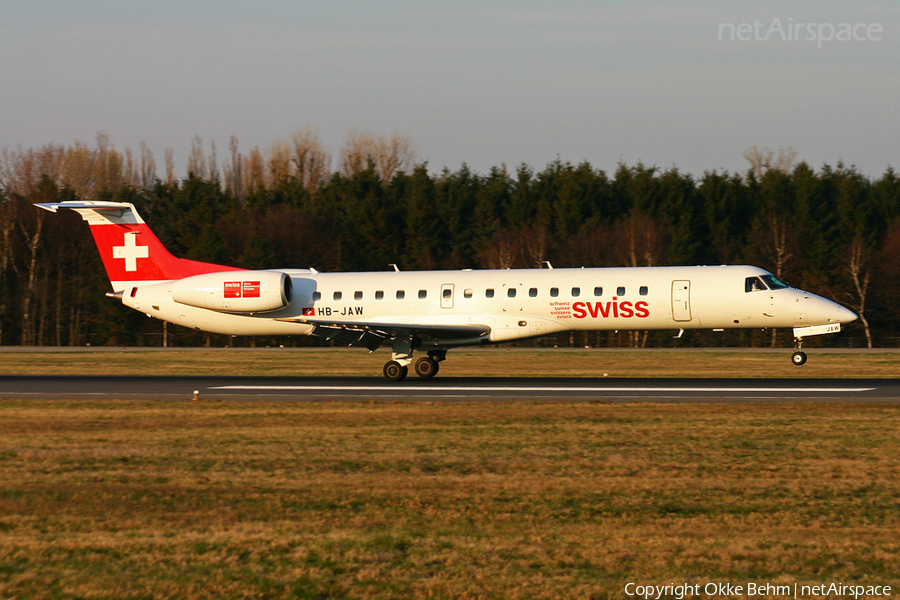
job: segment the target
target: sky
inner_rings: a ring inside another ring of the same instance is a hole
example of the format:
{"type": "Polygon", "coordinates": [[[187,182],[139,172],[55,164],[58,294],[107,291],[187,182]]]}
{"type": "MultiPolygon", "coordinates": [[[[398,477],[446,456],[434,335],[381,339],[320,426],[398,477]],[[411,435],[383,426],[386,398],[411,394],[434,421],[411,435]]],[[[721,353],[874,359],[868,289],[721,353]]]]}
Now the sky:
{"type": "Polygon", "coordinates": [[[192,138],[198,136],[224,157],[233,135],[244,152],[289,138],[292,132],[309,126],[336,158],[349,132],[408,136],[431,171],[456,170],[464,163],[484,174],[493,166],[527,164],[539,170],[555,159],[613,171],[619,163],[653,165],[701,175],[704,171],[745,171],[749,165],[742,155],[749,147],[791,148],[814,168],[843,162],[874,178],[900,163],[900,7],[896,1],[771,1],[683,0],[678,2],[482,0],[449,2],[328,0],[4,0],[0,13],[0,149],[80,142],[91,144],[102,131],[120,151],[147,143],[161,168],[165,149],[173,149],[176,170],[185,171],[192,138]],[[837,40],[842,24],[850,24],[854,38],[837,40]]]}

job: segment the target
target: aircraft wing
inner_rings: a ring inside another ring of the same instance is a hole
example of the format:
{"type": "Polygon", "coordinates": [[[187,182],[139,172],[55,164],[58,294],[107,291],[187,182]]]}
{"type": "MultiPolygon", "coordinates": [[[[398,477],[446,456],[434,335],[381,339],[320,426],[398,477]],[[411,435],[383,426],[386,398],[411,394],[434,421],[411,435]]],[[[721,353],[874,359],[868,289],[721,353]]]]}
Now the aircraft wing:
{"type": "Polygon", "coordinates": [[[480,324],[460,325],[409,323],[396,323],[324,320],[304,318],[279,318],[278,321],[301,323],[313,326],[315,328],[311,334],[351,346],[362,346],[374,351],[386,341],[409,336],[434,340],[454,340],[478,338],[488,335],[491,330],[489,326],[480,324]]]}

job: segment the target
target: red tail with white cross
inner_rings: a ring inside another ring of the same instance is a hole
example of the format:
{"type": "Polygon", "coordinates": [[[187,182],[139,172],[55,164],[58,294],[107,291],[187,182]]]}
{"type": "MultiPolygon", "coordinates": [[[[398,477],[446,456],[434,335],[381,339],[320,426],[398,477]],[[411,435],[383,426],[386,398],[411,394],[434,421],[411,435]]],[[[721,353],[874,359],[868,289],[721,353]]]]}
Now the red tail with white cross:
{"type": "Polygon", "coordinates": [[[241,270],[231,267],[177,258],[170,253],[140,217],[132,204],[109,202],[63,202],[36,205],[54,213],[61,208],[71,209],[80,214],[88,223],[109,278],[116,292],[135,282],[162,281],[175,280],[204,273],[241,270]]]}

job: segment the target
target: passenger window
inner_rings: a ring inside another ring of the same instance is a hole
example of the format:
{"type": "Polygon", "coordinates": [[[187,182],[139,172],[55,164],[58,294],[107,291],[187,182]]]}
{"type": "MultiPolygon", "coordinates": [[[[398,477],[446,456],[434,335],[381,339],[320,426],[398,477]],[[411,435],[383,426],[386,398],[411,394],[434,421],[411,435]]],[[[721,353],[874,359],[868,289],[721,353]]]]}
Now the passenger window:
{"type": "Polygon", "coordinates": [[[464,292],[464,298],[472,298],[473,294],[473,290],[471,289],[465,289],[464,292]]]}
{"type": "Polygon", "coordinates": [[[451,298],[452,294],[452,293],[451,289],[443,289],[442,294],[443,298],[447,299],[451,298]]]}
{"type": "Polygon", "coordinates": [[[375,294],[375,299],[378,300],[382,300],[384,296],[384,292],[382,291],[376,291],[375,294]]]}
{"type": "Polygon", "coordinates": [[[745,292],[765,291],[767,289],[760,279],[759,277],[747,277],[745,281],[745,292]]]}
{"type": "Polygon", "coordinates": [[[617,288],[617,296],[624,296],[626,292],[626,291],[625,287],[621,287],[621,286],[617,288]]]}
{"type": "Polygon", "coordinates": [[[514,288],[509,288],[508,291],[508,297],[511,298],[515,298],[516,296],[517,290],[514,288]]]}
{"type": "Polygon", "coordinates": [[[550,296],[553,297],[558,297],[559,293],[559,289],[555,287],[554,287],[550,289],[550,296]]]}
{"type": "Polygon", "coordinates": [[[361,291],[356,291],[354,294],[354,299],[357,300],[361,300],[363,297],[363,292],[361,291]]]}
{"type": "Polygon", "coordinates": [[[594,290],[594,296],[598,296],[596,297],[602,296],[603,292],[603,288],[601,287],[595,287],[594,290]]]}
{"type": "Polygon", "coordinates": [[[427,295],[427,291],[425,290],[419,290],[418,294],[418,298],[421,299],[426,299],[427,295]]]}
{"type": "Polygon", "coordinates": [[[573,287],[571,290],[571,294],[573,297],[577,297],[580,296],[580,288],[578,287],[573,287]]]}
{"type": "Polygon", "coordinates": [[[315,291],[313,294],[313,301],[319,301],[321,298],[321,292],[319,291],[315,291]]]}
{"type": "Polygon", "coordinates": [[[493,298],[494,296],[494,289],[490,288],[487,288],[485,292],[485,297],[488,298],[493,298]]]}
{"type": "Polygon", "coordinates": [[[396,293],[396,299],[401,300],[405,298],[405,291],[403,290],[398,290],[396,293]]]}
{"type": "Polygon", "coordinates": [[[529,291],[529,297],[533,297],[531,298],[537,297],[537,288],[530,288],[529,291]]]}
{"type": "Polygon", "coordinates": [[[641,286],[639,289],[639,294],[643,296],[649,295],[648,294],[648,287],[646,286],[641,286]]]}
{"type": "Polygon", "coordinates": [[[342,292],[338,291],[335,291],[333,295],[333,299],[336,301],[341,300],[342,296],[342,292]]]}

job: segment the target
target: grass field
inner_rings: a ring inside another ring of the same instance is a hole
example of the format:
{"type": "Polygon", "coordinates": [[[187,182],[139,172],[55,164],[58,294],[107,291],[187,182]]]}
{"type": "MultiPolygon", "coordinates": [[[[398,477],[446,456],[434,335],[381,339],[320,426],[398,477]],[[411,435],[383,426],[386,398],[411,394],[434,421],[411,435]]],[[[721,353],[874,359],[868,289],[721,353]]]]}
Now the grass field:
{"type": "Polygon", "coordinates": [[[0,598],[622,598],[624,583],[862,583],[900,586],[900,407],[889,405],[795,404],[700,405],[513,403],[407,403],[44,402],[0,400],[0,598]]]}
{"type": "MultiPolygon", "coordinates": [[[[798,368],[790,363],[790,350],[752,351],[738,349],[696,350],[610,350],[554,349],[538,350],[492,348],[453,350],[442,365],[439,377],[692,377],[779,377],[830,378],[897,377],[900,373],[900,352],[848,352],[821,350],[810,351],[808,364],[798,368]]],[[[381,378],[383,364],[390,359],[389,350],[383,349],[371,354],[361,349],[246,349],[230,348],[208,349],[128,349],[115,350],[55,350],[17,351],[13,349],[0,349],[0,374],[195,375],[369,376],[381,378]]]]}

